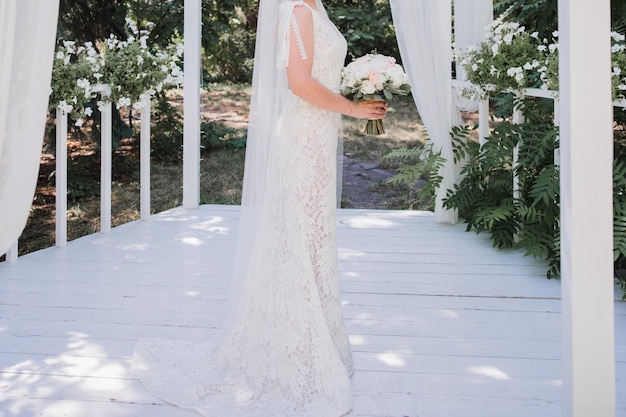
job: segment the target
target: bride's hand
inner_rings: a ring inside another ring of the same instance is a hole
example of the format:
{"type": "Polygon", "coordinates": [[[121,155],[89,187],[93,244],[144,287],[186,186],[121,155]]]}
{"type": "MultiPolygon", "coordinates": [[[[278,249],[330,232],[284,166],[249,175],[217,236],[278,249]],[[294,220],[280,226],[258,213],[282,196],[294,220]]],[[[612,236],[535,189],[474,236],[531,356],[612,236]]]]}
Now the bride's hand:
{"type": "Polygon", "coordinates": [[[382,119],[386,116],[388,104],[384,101],[378,100],[362,100],[358,103],[354,103],[352,114],[350,116],[360,119],[367,119],[369,120],[382,119]]]}

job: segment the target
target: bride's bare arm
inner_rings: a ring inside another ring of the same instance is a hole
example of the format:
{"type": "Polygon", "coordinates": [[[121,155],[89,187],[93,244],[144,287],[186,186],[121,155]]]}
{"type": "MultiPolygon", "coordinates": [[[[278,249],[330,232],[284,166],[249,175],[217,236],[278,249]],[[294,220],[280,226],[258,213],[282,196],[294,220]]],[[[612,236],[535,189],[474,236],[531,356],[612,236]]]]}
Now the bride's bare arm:
{"type": "Polygon", "coordinates": [[[311,74],[313,65],[314,47],[314,25],[312,12],[307,6],[295,6],[294,15],[298,25],[301,38],[307,58],[303,58],[300,49],[300,41],[292,27],[291,34],[289,64],[287,68],[287,75],[290,88],[294,94],[315,106],[323,109],[344,114],[353,117],[363,119],[379,119],[384,118],[387,106],[386,102],[373,100],[367,101],[361,101],[357,104],[341,95],[330,90],[317,81],[311,74]]]}

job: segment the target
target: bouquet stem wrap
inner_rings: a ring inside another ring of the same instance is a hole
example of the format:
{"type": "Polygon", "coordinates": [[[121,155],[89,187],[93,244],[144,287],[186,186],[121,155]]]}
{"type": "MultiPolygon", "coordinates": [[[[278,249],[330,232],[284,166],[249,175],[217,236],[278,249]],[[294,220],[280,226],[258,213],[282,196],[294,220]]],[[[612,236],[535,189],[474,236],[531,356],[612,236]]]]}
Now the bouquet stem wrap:
{"type": "Polygon", "coordinates": [[[382,119],[376,119],[374,120],[368,120],[364,132],[367,135],[376,136],[380,135],[385,134],[385,132],[382,119]]]}

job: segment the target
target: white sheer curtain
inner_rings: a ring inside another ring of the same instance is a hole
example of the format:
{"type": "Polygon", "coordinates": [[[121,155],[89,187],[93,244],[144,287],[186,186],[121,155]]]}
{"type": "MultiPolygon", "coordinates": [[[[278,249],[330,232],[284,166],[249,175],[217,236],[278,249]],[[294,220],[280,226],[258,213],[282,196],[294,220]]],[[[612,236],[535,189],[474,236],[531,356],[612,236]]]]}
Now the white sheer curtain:
{"type": "MultiPolygon", "coordinates": [[[[493,0],[454,0],[454,27],[455,47],[462,50],[468,46],[477,44],[484,40],[485,36],[485,27],[493,21],[493,0]]],[[[455,103],[460,110],[473,112],[478,110],[478,103],[467,99],[455,93],[454,91],[455,103]]],[[[461,66],[456,66],[456,79],[462,81],[466,81],[466,74],[461,66]]]]}
{"type": "MultiPolygon", "coordinates": [[[[433,0],[391,0],[391,7],[403,64],[412,84],[414,100],[435,149],[440,151],[442,156],[446,161],[439,174],[444,178],[437,193],[435,211],[436,221],[443,223],[456,223],[458,218],[456,211],[444,209],[442,203],[448,189],[452,188],[456,180],[456,174],[450,134],[453,116],[451,98],[451,32],[451,1],[433,0]]],[[[456,109],[455,121],[461,117],[456,109]]]]}
{"type": "MultiPolygon", "coordinates": [[[[485,27],[493,21],[493,0],[454,0],[454,26],[455,46],[461,49],[481,42],[485,37],[485,27]]],[[[461,68],[457,68],[457,79],[461,79],[465,80],[465,75],[461,68]]]]}
{"type": "Polygon", "coordinates": [[[55,42],[59,0],[0,0],[0,254],[4,254],[21,233],[25,225],[31,205],[38,175],[40,155],[45,126],[55,42]]]}

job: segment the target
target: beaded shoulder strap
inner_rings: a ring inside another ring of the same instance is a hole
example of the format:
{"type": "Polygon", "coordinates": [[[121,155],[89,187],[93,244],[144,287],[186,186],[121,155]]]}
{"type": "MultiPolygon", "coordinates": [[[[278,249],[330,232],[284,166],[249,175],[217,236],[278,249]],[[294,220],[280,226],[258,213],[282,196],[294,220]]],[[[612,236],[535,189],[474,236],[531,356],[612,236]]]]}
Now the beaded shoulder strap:
{"type": "Polygon", "coordinates": [[[290,31],[293,30],[296,39],[299,52],[302,59],[305,60],[308,58],[304,45],[298,23],[293,14],[295,7],[302,6],[309,8],[315,17],[315,10],[309,5],[301,0],[296,1],[289,1],[282,3],[279,9],[278,38],[279,45],[278,52],[278,67],[284,67],[288,66],[289,62],[290,45],[291,41],[290,31]]]}

